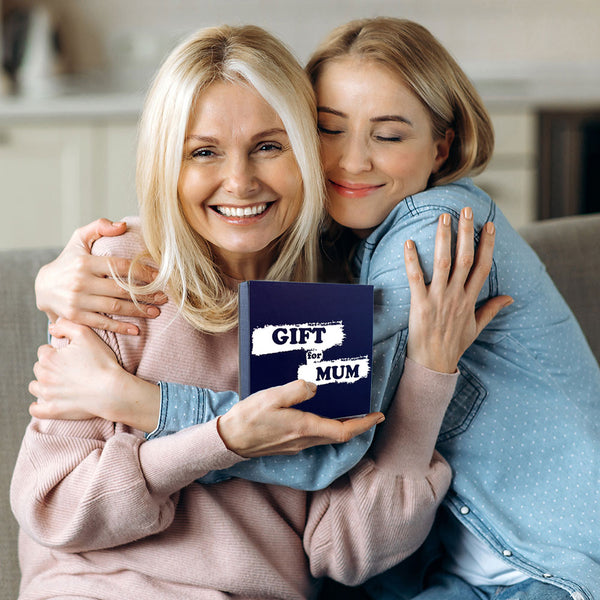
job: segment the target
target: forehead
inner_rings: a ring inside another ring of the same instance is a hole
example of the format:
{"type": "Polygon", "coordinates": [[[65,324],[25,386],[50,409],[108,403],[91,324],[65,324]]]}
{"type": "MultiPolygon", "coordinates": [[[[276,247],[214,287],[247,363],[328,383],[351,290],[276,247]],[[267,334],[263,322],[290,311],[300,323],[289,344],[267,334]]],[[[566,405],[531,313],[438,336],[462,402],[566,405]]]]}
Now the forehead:
{"type": "Polygon", "coordinates": [[[333,101],[346,104],[363,105],[377,104],[383,108],[387,106],[391,108],[401,102],[404,106],[408,103],[421,105],[420,100],[404,81],[401,76],[390,68],[372,59],[352,56],[346,56],[329,61],[325,64],[317,81],[316,88],[317,99],[319,105],[333,101]]]}
{"type": "Polygon", "coordinates": [[[205,135],[234,135],[241,136],[253,134],[257,131],[276,128],[283,128],[283,123],[274,109],[256,90],[253,86],[244,82],[232,82],[218,81],[210,85],[200,93],[191,112],[188,128],[188,133],[201,133],[205,135]]]}

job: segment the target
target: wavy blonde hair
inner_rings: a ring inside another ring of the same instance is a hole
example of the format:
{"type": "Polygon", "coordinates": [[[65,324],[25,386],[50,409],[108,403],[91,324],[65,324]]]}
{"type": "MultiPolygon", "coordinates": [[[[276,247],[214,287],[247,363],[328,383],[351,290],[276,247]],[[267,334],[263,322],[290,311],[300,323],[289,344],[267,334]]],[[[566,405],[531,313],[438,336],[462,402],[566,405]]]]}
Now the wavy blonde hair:
{"type": "Polygon", "coordinates": [[[431,174],[429,186],[449,183],[467,175],[473,175],[483,170],[491,158],[494,144],[494,134],[491,120],[476,89],[450,54],[426,28],[412,21],[394,18],[378,17],[379,18],[354,20],[333,30],[312,55],[305,69],[315,87],[325,63],[348,56],[374,61],[382,65],[399,78],[415,93],[430,115],[434,139],[442,139],[449,128],[455,134],[448,159],[437,173],[431,174]]]}
{"type": "Polygon", "coordinates": [[[201,30],[179,45],[167,58],[159,70],[149,91],[140,122],[136,178],[144,241],[150,258],[159,268],[158,276],[150,285],[139,287],[129,278],[128,289],[137,294],[165,290],[173,301],[177,303],[184,318],[196,328],[211,333],[228,331],[237,325],[237,292],[227,286],[209,245],[188,223],[179,202],[177,190],[179,176],[182,166],[184,142],[190,116],[203,91],[215,82],[234,82],[252,86],[274,109],[283,122],[302,178],[303,199],[297,219],[274,243],[274,260],[266,279],[301,281],[315,280],[318,260],[317,240],[324,209],[324,187],[320,163],[314,94],[306,74],[288,49],[276,38],[261,28],[253,26],[221,26],[201,30]]]}

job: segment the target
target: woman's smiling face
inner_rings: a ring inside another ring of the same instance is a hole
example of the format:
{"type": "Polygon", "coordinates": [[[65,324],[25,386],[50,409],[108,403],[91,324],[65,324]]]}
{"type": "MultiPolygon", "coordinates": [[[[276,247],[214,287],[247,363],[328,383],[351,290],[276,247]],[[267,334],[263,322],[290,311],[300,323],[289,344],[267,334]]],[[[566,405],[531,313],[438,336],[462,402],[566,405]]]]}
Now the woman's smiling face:
{"type": "Polygon", "coordinates": [[[178,183],[178,196],[187,221],[212,247],[225,273],[240,279],[264,277],[272,261],[271,244],[289,228],[298,214],[302,200],[302,180],[286,131],[277,113],[251,86],[241,83],[215,82],[202,93],[191,116],[183,151],[183,161],[178,183]]]}
{"type": "Polygon", "coordinates": [[[447,158],[452,138],[451,132],[444,139],[434,140],[430,116],[416,95],[397,77],[380,64],[366,59],[345,57],[325,63],[317,82],[316,91],[323,163],[328,195],[328,211],[335,221],[354,230],[359,236],[365,236],[384,220],[394,207],[407,196],[425,190],[431,174],[439,169],[447,158]]]}

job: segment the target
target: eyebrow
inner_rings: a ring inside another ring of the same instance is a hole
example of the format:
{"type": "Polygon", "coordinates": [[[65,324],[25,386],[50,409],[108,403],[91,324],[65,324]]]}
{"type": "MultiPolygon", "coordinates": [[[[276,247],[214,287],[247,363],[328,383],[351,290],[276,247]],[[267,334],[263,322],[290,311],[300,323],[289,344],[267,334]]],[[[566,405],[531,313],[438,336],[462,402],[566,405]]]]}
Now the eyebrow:
{"type": "MultiPolygon", "coordinates": [[[[283,128],[272,128],[259,132],[252,136],[252,141],[253,141],[274,135],[282,134],[287,136],[287,131],[283,128]]],[[[210,136],[206,136],[194,134],[190,134],[185,137],[185,142],[191,140],[203,142],[205,143],[216,144],[218,143],[218,139],[214,137],[210,136]]]]}
{"type": "MultiPolygon", "coordinates": [[[[372,123],[386,122],[390,121],[404,123],[412,127],[413,123],[405,117],[398,115],[383,115],[369,119],[372,123]]],[[[344,118],[348,118],[348,115],[342,112],[326,106],[321,106],[317,107],[317,112],[323,112],[344,118]]]]}

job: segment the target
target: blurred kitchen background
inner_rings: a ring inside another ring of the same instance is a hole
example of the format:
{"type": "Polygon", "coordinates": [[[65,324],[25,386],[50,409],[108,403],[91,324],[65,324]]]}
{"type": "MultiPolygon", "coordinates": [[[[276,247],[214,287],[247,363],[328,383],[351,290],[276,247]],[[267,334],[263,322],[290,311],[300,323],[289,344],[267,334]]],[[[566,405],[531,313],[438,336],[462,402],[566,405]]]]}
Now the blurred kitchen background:
{"type": "Polygon", "coordinates": [[[202,26],[226,23],[256,23],[285,40],[302,63],[329,29],[352,18],[385,15],[414,19],[429,28],[453,54],[477,86],[493,117],[497,139],[493,162],[478,179],[516,227],[541,218],[600,211],[600,0],[237,0],[0,0],[2,65],[0,77],[0,249],[64,244],[74,228],[99,216],[116,219],[136,211],[134,184],[134,156],[136,125],[147,84],[164,55],[185,35],[202,26]]]}

